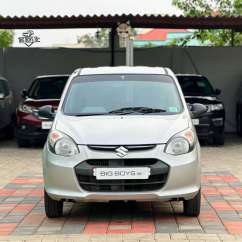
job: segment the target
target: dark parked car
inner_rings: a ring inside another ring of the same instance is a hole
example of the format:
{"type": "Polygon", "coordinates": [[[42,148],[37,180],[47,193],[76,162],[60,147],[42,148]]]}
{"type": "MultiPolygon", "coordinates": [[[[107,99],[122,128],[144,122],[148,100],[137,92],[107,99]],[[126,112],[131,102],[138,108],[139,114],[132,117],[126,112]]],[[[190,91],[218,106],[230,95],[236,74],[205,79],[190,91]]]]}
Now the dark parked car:
{"type": "Polygon", "coordinates": [[[43,106],[50,105],[57,109],[59,104],[60,98],[63,90],[68,79],[69,75],[48,75],[46,76],[39,76],[35,78],[28,90],[23,90],[22,94],[23,100],[18,107],[16,112],[17,120],[16,134],[17,142],[19,147],[24,147],[30,144],[44,142],[52,125],[52,121],[42,117],[38,116],[38,109],[43,106]]]}
{"type": "Polygon", "coordinates": [[[225,115],[225,111],[224,106],[222,102],[218,97],[221,92],[219,89],[214,89],[210,82],[206,77],[201,75],[187,74],[177,74],[177,77],[183,91],[187,104],[199,103],[203,104],[207,106],[207,112],[203,114],[197,119],[193,119],[194,125],[196,128],[197,134],[200,139],[205,139],[210,141],[212,140],[214,144],[219,145],[224,145],[224,133],[225,115]]]}
{"type": "Polygon", "coordinates": [[[14,114],[15,116],[14,111],[13,96],[12,92],[9,87],[8,82],[5,78],[1,77],[0,78],[0,130],[1,134],[3,134],[8,137],[12,137],[14,132],[14,118],[15,120],[14,114]]]}
{"type": "Polygon", "coordinates": [[[240,136],[242,136],[242,94],[241,96],[242,90],[242,82],[241,85],[240,85],[238,90],[239,96],[240,94],[238,101],[237,99],[236,108],[236,114],[237,130],[237,134],[240,136]]]}

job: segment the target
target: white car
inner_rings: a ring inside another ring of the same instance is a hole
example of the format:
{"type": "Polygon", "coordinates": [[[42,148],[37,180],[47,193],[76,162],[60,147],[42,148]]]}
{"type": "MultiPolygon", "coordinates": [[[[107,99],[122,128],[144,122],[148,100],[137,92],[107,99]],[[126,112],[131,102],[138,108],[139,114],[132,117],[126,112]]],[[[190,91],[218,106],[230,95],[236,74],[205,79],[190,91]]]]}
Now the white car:
{"type": "MultiPolygon", "coordinates": [[[[200,211],[200,148],[188,109],[176,77],[170,69],[157,67],[100,67],[79,69],[70,76],[64,91],[56,115],[51,106],[42,107],[39,111],[40,116],[54,119],[43,153],[43,166],[45,197],[45,209],[47,217],[60,217],[63,212],[63,202],[68,201],[78,202],[122,200],[149,201],[162,201],[179,200],[183,201],[185,214],[191,216],[198,216],[200,211]]],[[[200,104],[194,104],[190,107],[193,117],[206,111],[206,107],[200,104]]]]}

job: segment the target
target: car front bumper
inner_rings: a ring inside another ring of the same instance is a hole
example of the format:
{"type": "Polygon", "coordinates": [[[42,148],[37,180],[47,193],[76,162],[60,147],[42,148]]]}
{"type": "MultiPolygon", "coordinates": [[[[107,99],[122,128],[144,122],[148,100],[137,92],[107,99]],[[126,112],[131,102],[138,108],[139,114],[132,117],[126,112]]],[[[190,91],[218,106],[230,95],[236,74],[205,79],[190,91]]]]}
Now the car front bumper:
{"type": "Polygon", "coordinates": [[[17,126],[16,135],[17,138],[24,139],[28,140],[32,142],[42,142],[46,141],[49,131],[50,130],[44,130],[40,128],[33,125],[26,124],[22,124],[17,126]]]}
{"type": "Polygon", "coordinates": [[[187,154],[176,156],[174,156],[164,153],[164,149],[165,145],[158,145],[153,149],[145,151],[135,151],[129,152],[127,156],[121,159],[137,159],[154,158],[161,161],[169,166],[169,172],[165,184],[160,189],[149,191],[115,192],[96,192],[84,190],[80,185],[75,171],[75,167],[82,162],[91,159],[118,159],[116,153],[114,152],[97,151],[91,150],[86,146],[79,146],[80,153],[73,157],[64,157],[53,154],[49,149],[46,143],[43,153],[43,169],[45,189],[49,196],[56,200],[73,201],[101,201],[99,202],[114,200],[157,201],[166,201],[174,199],[191,199],[196,195],[200,188],[200,167],[199,144],[197,144],[193,151],[187,154]]]}
{"type": "Polygon", "coordinates": [[[198,135],[199,139],[206,139],[210,137],[214,137],[215,135],[220,134],[224,132],[224,128],[225,120],[224,112],[217,112],[213,113],[207,113],[198,118],[199,119],[199,123],[198,125],[194,125],[196,129],[197,137],[198,135]]]}
{"type": "Polygon", "coordinates": [[[42,142],[46,141],[49,131],[49,129],[42,129],[41,125],[43,120],[40,119],[36,116],[32,114],[26,114],[18,111],[17,114],[17,120],[16,137],[21,139],[25,139],[30,141],[33,142],[37,141],[37,142],[41,141],[42,142]]]}

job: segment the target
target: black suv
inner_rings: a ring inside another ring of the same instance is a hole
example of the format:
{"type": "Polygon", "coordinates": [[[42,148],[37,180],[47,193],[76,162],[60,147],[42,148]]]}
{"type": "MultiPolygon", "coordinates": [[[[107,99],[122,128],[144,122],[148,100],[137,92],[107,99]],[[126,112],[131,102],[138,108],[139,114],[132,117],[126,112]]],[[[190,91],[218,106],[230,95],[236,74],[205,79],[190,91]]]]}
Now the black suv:
{"type": "Polygon", "coordinates": [[[13,136],[14,132],[14,122],[15,118],[14,109],[13,96],[12,92],[9,87],[7,79],[4,78],[0,76],[0,133],[5,135],[5,136],[9,138],[13,136]]]}
{"type": "Polygon", "coordinates": [[[222,102],[217,96],[222,92],[218,89],[214,89],[213,87],[207,78],[201,75],[189,74],[176,74],[177,77],[183,91],[187,104],[199,103],[203,104],[207,106],[207,112],[203,114],[198,118],[193,120],[194,125],[196,129],[199,139],[204,139],[212,142],[217,145],[224,145],[224,135],[225,115],[225,111],[224,106],[222,102]]]}
{"type": "Polygon", "coordinates": [[[242,82],[239,87],[238,92],[240,94],[236,104],[236,118],[237,130],[237,134],[240,136],[242,136],[242,95],[241,97],[242,89],[242,82]]]}

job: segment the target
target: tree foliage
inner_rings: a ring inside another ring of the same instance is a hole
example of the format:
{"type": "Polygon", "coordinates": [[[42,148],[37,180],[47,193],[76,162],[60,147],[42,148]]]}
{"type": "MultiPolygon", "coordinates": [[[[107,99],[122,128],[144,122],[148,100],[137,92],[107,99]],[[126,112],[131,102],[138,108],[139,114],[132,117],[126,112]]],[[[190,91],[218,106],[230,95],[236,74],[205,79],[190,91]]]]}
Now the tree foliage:
{"type": "MultiPolygon", "coordinates": [[[[182,10],[185,16],[195,17],[204,16],[208,17],[209,16],[242,16],[242,0],[172,0],[173,5],[177,7],[182,10]]],[[[240,46],[242,43],[242,35],[241,33],[226,29],[220,29],[216,30],[198,30],[194,31],[192,35],[184,38],[173,42],[172,44],[185,45],[192,39],[196,39],[202,42],[202,43],[206,43],[213,46],[228,46],[233,44],[235,46],[240,46]]]]}
{"type": "Polygon", "coordinates": [[[11,30],[0,30],[0,48],[6,48],[11,46],[13,42],[14,34],[15,33],[11,30]]]}
{"type": "Polygon", "coordinates": [[[151,48],[158,47],[156,45],[150,42],[141,47],[144,48],[151,48]]]}
{"type": "Polygon", "coordinates": [[[77,42],[80,43],[81,43],[85,46],[91,48],[107,48],[109,45],[109,34],[110,30],[106,28],[101,28],[103,29],[98,29],[96,33],[94,34],[86,34],[82,36],[78,36],[77,38],[77,42]]]}

